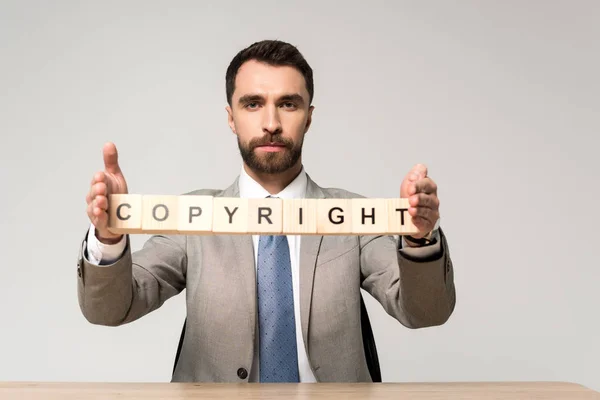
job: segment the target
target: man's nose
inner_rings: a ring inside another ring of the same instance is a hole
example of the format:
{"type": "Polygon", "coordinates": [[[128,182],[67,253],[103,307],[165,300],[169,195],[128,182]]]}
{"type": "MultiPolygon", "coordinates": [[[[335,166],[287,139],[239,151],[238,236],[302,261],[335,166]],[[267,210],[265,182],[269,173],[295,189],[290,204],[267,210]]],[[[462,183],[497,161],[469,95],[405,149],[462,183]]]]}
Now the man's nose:
{"type": "Polygon", "coordinates": [[[273,135],[280,134],[282,129],[281,122],[279,114],[277,107],[273,106],[269,106],[264,108],[263,131],[266,133],[273,135]]]}

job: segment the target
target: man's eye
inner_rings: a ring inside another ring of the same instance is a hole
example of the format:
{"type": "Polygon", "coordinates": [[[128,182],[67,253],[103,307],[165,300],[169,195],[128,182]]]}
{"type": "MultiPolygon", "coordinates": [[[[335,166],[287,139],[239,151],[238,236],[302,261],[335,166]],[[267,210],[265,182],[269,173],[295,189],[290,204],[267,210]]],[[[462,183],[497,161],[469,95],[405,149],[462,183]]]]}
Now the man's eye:
{"type": "Polygon", "coordinates": [[[296,107],[295,103],[291,102],[287,102],[283,103],[283,105],[285,108],[294,108],[296,107]]]}
{"type": "Polygon", "coordinates": [[[258,103],[254,102],[251,102],[246,104],[246,108],[248,108],[253,109],[258,107],[258,103]]]}

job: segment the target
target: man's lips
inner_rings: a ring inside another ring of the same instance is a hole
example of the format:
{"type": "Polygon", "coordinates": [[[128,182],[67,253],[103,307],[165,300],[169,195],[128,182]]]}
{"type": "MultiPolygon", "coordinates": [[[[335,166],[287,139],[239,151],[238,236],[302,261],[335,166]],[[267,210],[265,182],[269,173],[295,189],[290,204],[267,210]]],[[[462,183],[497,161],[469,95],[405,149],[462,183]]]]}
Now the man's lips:
{"type": "Polygon", "coordinates": [[[285,144],[279,143],[271,143],[269,144],[257,146],[257,149],[259,149],[263,151],[272,152],[281,151],[285,149],[286,148],[285,144]]]}

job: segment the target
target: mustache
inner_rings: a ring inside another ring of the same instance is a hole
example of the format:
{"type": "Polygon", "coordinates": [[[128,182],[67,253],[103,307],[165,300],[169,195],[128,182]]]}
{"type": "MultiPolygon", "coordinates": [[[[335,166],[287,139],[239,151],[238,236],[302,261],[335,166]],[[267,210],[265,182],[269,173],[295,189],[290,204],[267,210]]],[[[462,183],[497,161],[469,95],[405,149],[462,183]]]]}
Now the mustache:
{"type": "Polygon", "coordinates": [[[293,148],[294,144],[292,140],[276,135],[271,135],[267,134],[260,138],[253,139],[249,142],[249,146],[252,150],[257,147],[262,146],[273,144],[277,144],[282,145],[289,149],[293,148]]]}

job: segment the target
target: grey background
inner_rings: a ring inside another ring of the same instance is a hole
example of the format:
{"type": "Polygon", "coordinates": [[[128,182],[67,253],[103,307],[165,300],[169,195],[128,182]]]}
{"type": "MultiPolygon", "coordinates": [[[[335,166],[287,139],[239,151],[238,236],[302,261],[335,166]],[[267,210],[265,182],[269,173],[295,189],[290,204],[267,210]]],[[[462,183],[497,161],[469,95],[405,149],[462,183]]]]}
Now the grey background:
{"type": "MultiPolygon", "coordinates": [[[[202,187],[222,188],[229,185],[241,168],[236,142],[226,123],[224,71],[237,50],[263,38],[277,38],[295,43],[315,69],[315,114],[305,145],[305,166],[320,185],[341,187],[373,197],[396,196],[403,177],[416,162],[426,163],[440,188],[442,224],[448,236],[456,269],[457,309],[450,321],[442,327],[410,331],[386,315],[377,303],[368,298],[385,381],[557,380],[578,382],[600,391],[600,295],[597,287],[600,276],[597,252],[599,141],[600,2],[592,1],[339,2],[229,2],[171,1],[40,2],[2,1],[0,5],[0,146],[2,274],[0,278],[0,380],[123,381],[168,381],[184,313],[184,295],[169,301],[161,309],[130,325],[114,328],[91,326],[79,312],[76,294],[76,250],[86,230],[85,197],[93,173],[102,168],[101,147],[107,139],[116,142],[131,193],[176,194],[202,187]]],[[[138,249],[147,237],[135,236],[133,244],[138,249]]]]}

